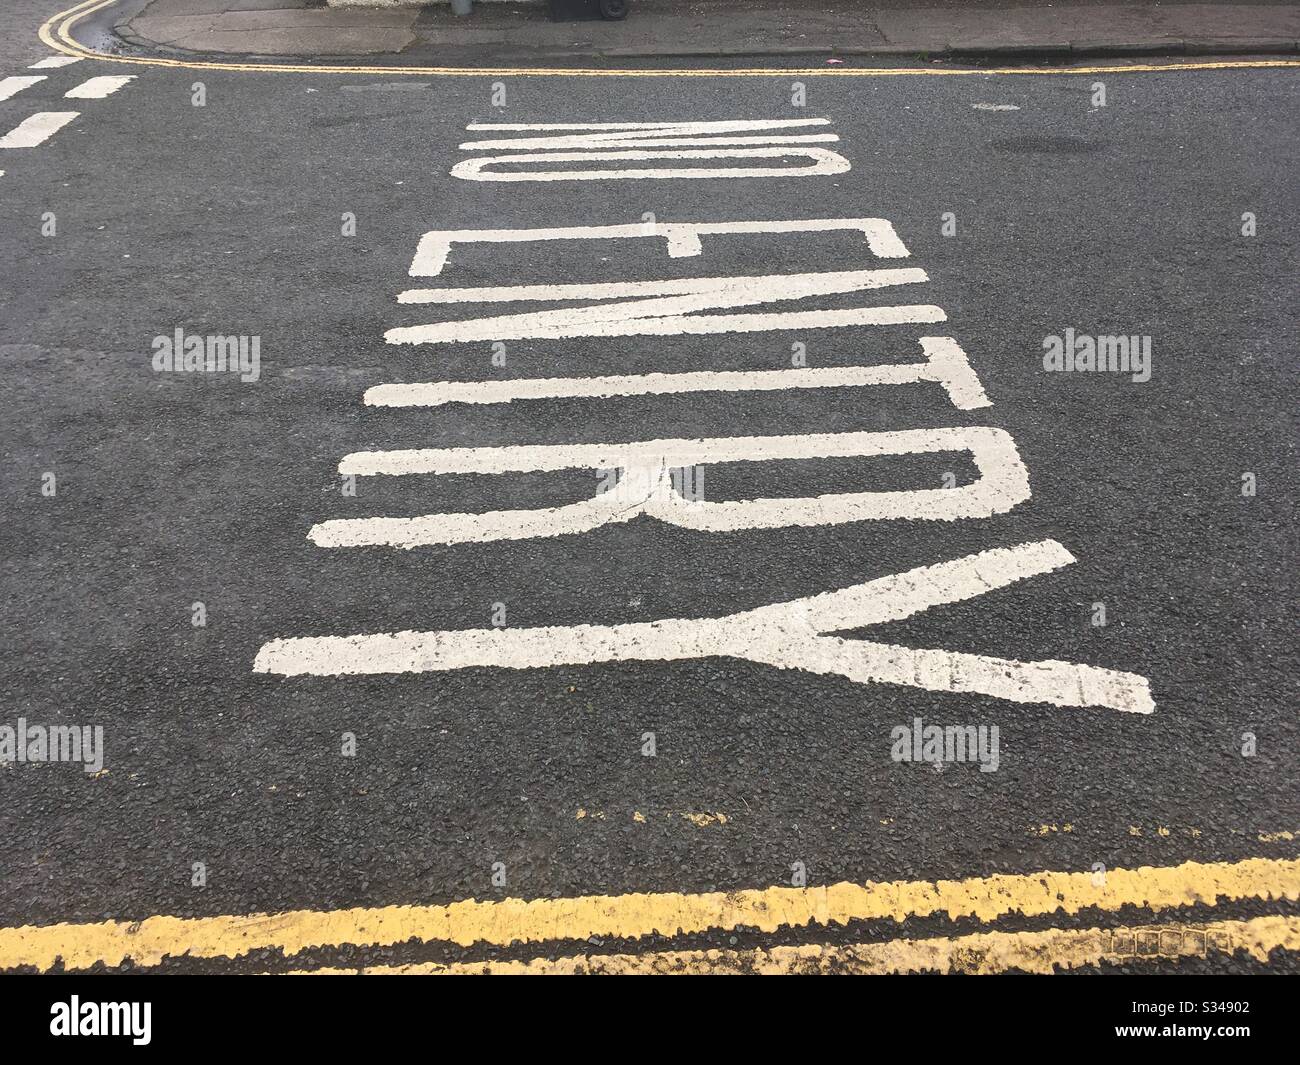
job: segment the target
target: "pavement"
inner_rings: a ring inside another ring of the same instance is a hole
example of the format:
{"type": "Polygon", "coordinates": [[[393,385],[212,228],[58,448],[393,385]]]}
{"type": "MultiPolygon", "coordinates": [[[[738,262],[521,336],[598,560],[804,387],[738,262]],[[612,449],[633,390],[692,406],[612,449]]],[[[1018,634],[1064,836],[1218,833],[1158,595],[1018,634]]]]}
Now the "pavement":
{"type": "Polygon", "coordinates": [[[938,63],[932,73],[885,61],[792,85],[787,67],[681,59],[676,74],[401,76],[362,69],[262,70],[70,56],[36,41],[45,6],[18,0],[1,18],[0,187],[1,330],[0,726],[102,728],[97,760],[33,756],[0,765],[0,969],[20,971],[1001,971],[1300,972],[1300,726],[1296,718],[1296,191],[1300,83],[1295,65],[1065,65],[1007,74],[938,63]],[[181,338],[245,337],[246,373],[170,362],[181,338]],[[1081,353],[1120,336],[1139,367],[1087,370],[1081,353]],[[962,761],[934,726],[982,737],[962,761]]]}
{"type": "Polygon", "coordinates": [[[777,0],[636,0],[626,21],[553,22],[542,3],[482,3],[467,17],[456,17],[446,4],[417,7],[322,7],[317,0],[152,0],[116,17],[113,30],[120,39],[139,48],[175,52],[281,56],[402,55],[432,62],[449,57],[460,63],[483,63],[507,58],[536,61],[563,59],[767,55],[841,56],[872,55],[981,56],[1294,53],[1300,50],[1300,9],[1291,3],[1145,4],[1049,3],[1014,6],[998,4],[868,4],[845,0],[819,0],[793,5],[777,0]]]}

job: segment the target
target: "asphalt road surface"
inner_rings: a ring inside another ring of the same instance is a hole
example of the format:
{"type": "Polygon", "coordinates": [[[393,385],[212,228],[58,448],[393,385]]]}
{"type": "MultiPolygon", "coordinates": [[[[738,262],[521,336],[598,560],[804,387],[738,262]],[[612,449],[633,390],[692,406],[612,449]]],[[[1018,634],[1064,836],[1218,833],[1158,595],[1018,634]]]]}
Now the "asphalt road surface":
{"type": "Polygon", "coordinates": [[[875,77],[445,77],[264,73],[82,62],[40,70],[31,4],[3,17],[5,77],[45,76],[0,102],[0,135],[39,113],[77,113],[39,145],[0,149],[0,447],[4,455],[2,724],[102,726],[102,766],[16,760],[0,771],[0,964],[14,969],[148,965],[175,972],[443,964],[723,949],[741,966],[805,944],[831,968],[864,944],[1010,932],[1032,936],[1122,928],[1227,929],[1231,948],[1060,955],[1085,970],[1296,971],[1297,793],[1295,465],[1298,85],[1294,69],[875,77]],[[110,921],[412,906],[413,920],[440,920],[458,900],[586,900],[608,895],[609,920],[541,928],[523,907],[484,907],[474,934],[256,938],[238,952],[199,946],[202,921],[166,947],[113,958],[110,921]],[[1006,907],[849,904],[844,920],[706,918],[675,936],[655,923],[655,907],[763,906],[831,885],[957,880],[982,898],[1009,876],[1006,907]],[[156,368],[177,334],[247,338],[245,373],[156,368]],[[1130,344],[1130,371],[1045,370],[1045,354],[1113,335],[1130,344]],[[486,126],[740,122],[802,125],[649,129],[638,142],[538,144],[594,132],[486,126]],[[1075,906],[1025,902],[1042,870],[1103,893],[1075,906]],[[925,745],[925,726],[972,726],[983,745],[961,762],[925,745]],[[135,76],[101,98],[64,97],[92,77],[135,76]],[[551,379],[550,396],[505,399],[528,379],[551,379]],[[470,381],[462,388],[371,388],[470,381]]]}

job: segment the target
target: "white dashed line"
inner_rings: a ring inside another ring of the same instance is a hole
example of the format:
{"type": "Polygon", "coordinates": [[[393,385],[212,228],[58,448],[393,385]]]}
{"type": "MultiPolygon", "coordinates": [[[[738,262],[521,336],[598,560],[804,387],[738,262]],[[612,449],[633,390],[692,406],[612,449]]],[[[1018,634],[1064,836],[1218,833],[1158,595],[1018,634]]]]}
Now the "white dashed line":
{"type": "Polygon", "coordinates": [[[35,75],[31,76],[16,76],[0,79],[0,101],[7,100],[33,85],[47,79],[45,75],[35,75]]]}
{"type": "Polygon", "coordinates": [[[30,65],[28,69],[47,69],[63,67],[73,64],[80,61],[79,57],[63,55],[53,55],[39,61],[30,65]]]}
{"type": "Polygon", "coordinates": [[[0,139],[0,149],[9,148],[28,148],[40,145],[66,125],[80,116],[80,112],[40,112],[29,117],[0,139]]]}
{"type": "Polygon", "coordinates": [[[124,76],[105,76],[93,77],[72,89],[65,94],[65,98],[74,99],[101,99],[113,94],[135,78],[134,74],[124,76]]]}

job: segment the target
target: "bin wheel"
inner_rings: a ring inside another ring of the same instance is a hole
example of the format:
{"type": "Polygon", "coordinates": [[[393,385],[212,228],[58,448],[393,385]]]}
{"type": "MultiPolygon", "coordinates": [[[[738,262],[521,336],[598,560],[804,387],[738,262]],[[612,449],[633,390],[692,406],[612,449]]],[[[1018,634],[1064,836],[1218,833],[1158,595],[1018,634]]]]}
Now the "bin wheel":
{"type": "Polygon", "coordinates": [[[620,20],[626,17],[629,5],[628,0],[600,0],[599,7],[602,18],[609,20],[620,20]]]}

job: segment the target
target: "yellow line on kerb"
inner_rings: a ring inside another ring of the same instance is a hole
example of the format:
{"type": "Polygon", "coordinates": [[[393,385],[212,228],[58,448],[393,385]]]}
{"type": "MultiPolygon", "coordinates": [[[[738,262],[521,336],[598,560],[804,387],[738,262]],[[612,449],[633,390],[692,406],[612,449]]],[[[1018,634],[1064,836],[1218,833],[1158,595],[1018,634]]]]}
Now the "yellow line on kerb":
{"type": "Polygon", "coordinates": [[[1154,912],[1221,899],[1300,899],[1300,860],[1256,858],[1234,863],[1186,863],[1173,867],[1110,870],[1104,874],[1047,871],[1023,875],[999,875],[954,881],[902,881],[803,888],[781,887],[698,894],[672,892],[530,900],[468,901],[447,904],[192,918],[156,916],[137,922],[68,923],[0,929],[0,970],[19,967],[83,969],[101,962],[112,968],[130,959],[140,966],[156,965],[167,957],[236,958],[258,949],[280,950],[287,958],[309,948],[395,945],[410,941],[493,945],[601,938],[617,939],[744,928],[773,932],[780,928],[941,915],[990,921],[1004,915],[1072,914],[1090,908],[1112,911],[1131,904],[1154,912]]]}
{"type": "Polygon", "coordinates": [[[1300,60],[1282,59],[1059,67],[961,68],[854,68],[846,67],[707,69],[617,69],[525,67],[485,68],[369,65],[363,66],[323,66],[307,64],[195,61],[151,57],[131,58],[101,54],[84,47],[71,36],[71,29],[84,18],[118,2],[118,0],[88,0],[53,16],[40,27],[39,38],[54,50],[82,58],[135,65],[201,70],[319,74],[496,77],[508,76],[629,77],[846,77],[996,75],[1086,75],[1116,73],[1300,67],[1300,60]]]}
{"type": "Polygon", "coordinates": [[[1266,963],[1272,950],[1300,951],[1300,917],[1269,916],[1248,920],[1101,929],[979,933],[960,937],[900,940],[869,944],[780,946],[766,949],[651,952],[639,955],[589,955],[551,959],[443,964],[434,963],[342,969],[298,970],[293,975],[780,975],[825,974],[878,975],[924,973],[987,975],[1015,971],[1046,975],[1104,962],[1167,961],[1244,954],[1266,963]]]}

